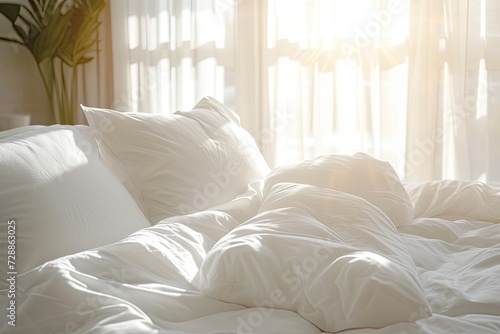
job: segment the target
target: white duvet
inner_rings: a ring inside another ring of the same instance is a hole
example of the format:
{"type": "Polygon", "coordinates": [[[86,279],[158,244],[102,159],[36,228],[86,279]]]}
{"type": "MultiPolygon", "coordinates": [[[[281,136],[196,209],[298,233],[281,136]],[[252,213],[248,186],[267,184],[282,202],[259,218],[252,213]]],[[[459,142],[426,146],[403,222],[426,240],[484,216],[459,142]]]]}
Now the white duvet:
{"type": "Polygon", "coordinates": [[[382,206],[377,206],[368,200],[342,191],[274,179],[265,185],[263,194],[259,183],[252,185],[246,193],[229,203],[211,210],[185,216],[172,217],[116,243],[51,261],[17,277],[17,316],[15,328],[2,321],[1,331],[8,333],[330,333],[340,331],[347,333],[500,333],[500,191],[481,184],[452,181],[430,182],[406,187],[413,209],[413,220],[397,225],[382,206]]]}
{"type": "Polygon", "coordinates": [[[251,307],[262,306],[289,310],[295,312],[323,331],[336,332],[352,328],[379,328],[398,323],[430,316],[430,308],[419,281],[416,267],[396,229],[384,213],[362,198],[333,190],[298,184],[280,183],[273,187],[262,203],[259,214],[234,229],[217,242],[207,255],[201,266],[199,284],[201,292],[215,299],[251,307]]]}

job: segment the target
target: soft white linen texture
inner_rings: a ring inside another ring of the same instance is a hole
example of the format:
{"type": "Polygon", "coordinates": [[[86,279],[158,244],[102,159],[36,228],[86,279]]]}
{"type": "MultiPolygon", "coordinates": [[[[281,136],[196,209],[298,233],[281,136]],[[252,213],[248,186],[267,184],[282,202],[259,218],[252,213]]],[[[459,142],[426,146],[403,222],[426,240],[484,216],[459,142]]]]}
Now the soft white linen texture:
{"type": "Polygon", "coordinates": [[[147,217],[153,224],[167,217],[200,211],[222,204],[245,192],[249,183],[262,178],[270,171],[253,139],[239,124],[237,115],[229,109],[213,99],[207,98],[201,101],[197,107],[191,111],[166,114],[128,113],[96,108],[82,107],[98,141],[99,147],[104,158],[120,177],[147,217]]]}
{"type": "Polygon", "coordinates": [[[417,271],[396,230],[385,214],[364,199],[341,192],[305,185],[280,183],[271,188],[264,197],[259,215],[238,226],[220,240],[208,254],[202,265],[200,273],[200,291],[213,298],[250,307],[267,307],[285,309],[296,312],[323,331],[336,332],[352,328],[377,328],[430,316],[431,312],[418,278],[417,271]]]}
{"type": "MultiPolygon", "coordinates": [[[[0,137],[0,237],[3,243],[0,250],[1,272],[13,271],[7,269],[7,221],[15,220],[16,237],[15,246],[15,271],[22,273],[52,259],[118,241],[133,232],[150,225],[126,189],[100,156],[93,136],[87,126],[65,126],[56,125],[46,127],[32,126],[5,132],[0,137]]],[[[2,279],[0,286],[4,286],[7,282],[2,279]]]]}
{"type": "MultiPolygon", "coordinates": [[[[198,291],[200,268],[207,255],[219,239],[245,220],[243,213],[257,215],[261,203],[256,186],[248,188],[247,193],[234,200],[229,206],[222,205],[215,211],[207,211],[180,217],[172,217],[154,226],[137,232],[120,242],[52,261],[18,277],[18,318],[31,321],[19,321],[14,329],[2,323],[0,332],[17,333],[55,333],[77,331],[93,333],[277,333],[319,334],[320,330],[295,312],[279,309],[244,307],[238,304],[222,302],[205,296],[198,291]],[[239,215],[241,219],[236,219],[233,214],[239,215]]],[[[471,333],[491,334],[500,332],[500,282],[500,262],[496,259],[500,251],[500,224],[478,221],[475,215],[467,220],[452,221],[439,218],[419,218],[411,224],[399,228],[401,241],[415,264],[423,290],[433,312],[430,318],[418,308],[410,318],[402,322],[381,328],[350,329],[343,332],[348,334],[471,333]]],[[[447,196],[441,196],[440,213],[452,212],[456,203],[447,196]]],[[[480,195],[489,202],[489,191],[480,195]]],[[[410,195],[419,189],[413,187],[409,191],[410,195]]]]}
{"type": "Polygon", "coordinates": [[[247,309],[240,305],[225,303],[202,295],[196,288],[199,268],[208,250],[212,248],[215,242],[209,235],[222,235],[239,223],[224,211],[206,211],[185,216],[172,217],[149,228],[140,230],[124,240],[98,249],[69,256],[48,263],[18,278],[18,318],[25,319],[29,317],[31,321],[19,321],[17,327],[11,328],[4,324],[0,331],[8,329],[10,333],[63,332],[69,329],[89,333],[278,333],[287,327],[287,333],[319,333],[318,329],[295,313],[283,310],[247,309]]]}
{"type": "Polygon", "coordinates": [[[431,181],[415,184],[411,184],[407,185],[408,193],[413,204],[415,217],[435,217],[460,218],[464,219],[469,218],[496,223],[500,223],[500,189],[477,181],[444,180],[442,181],[431,181]]]}
{"type": "Polygon", "coordinates": [[[275,184],[279,182],[288,182],[308,184],[320,187],[346,192],[363,198],[383,211],[396,226],[406,225],[413,220],[413,210],[411,202],[405,189],[401,183],[397,174],[389,163],[375,159],[365,153],[357,153],[353,156],[335,155],[327,155],[294,163],[276,168],[266,178],[264,194],[275,184]]]}

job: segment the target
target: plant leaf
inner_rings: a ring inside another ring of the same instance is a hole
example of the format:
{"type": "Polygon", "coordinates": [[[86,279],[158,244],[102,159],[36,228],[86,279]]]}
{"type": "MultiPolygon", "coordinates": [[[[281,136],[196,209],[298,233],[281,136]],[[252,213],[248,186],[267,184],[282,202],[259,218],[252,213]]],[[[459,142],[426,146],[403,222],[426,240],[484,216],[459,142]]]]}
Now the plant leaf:
{"type": "Polygon", "coordinates": [[[29,39],[28,35],[25,30],[20,27],[16,25],[13,25],[14,30],[15,30],[19,37],[23,42],[26,45],[28,45],[29,39]]]}
{"type": "Polygon", "coordinates": [[[53,58],[64,39],[68,29],[69,22],[72,16],[71,11],[62,16],[57,9],[52,15],[46,27],[42,31],[36,40],[33,46],[33,53],[38,62],[40,62],[47,58],[53,58]]]}
{"type": "Polygon", "coordinates": [[[1,4],[0,5],[0,13],[1,13],[13,24],[14,24],[18,17],[21,9],[21,5],[3,3],[1,4]]]}
{"type": "Polygon", "coordinates": [[[105,3],[103,0],[95,1],[95,5],[88,1],[84,1],[73,13],[73,17],[64,41],[56,54],[68,65],[74,67],[92,60],[92,57],[88,57],[87,54],[92,47],[96,45],[97,39],[95,35],[100,25],[99,18],[100,13],[105,7],[105,3]]]}
{"type": "Polygon", "coordinates": [[[29,0],[30,6],[30,11],[29,9],[30,14],[39,26],[44,26],[45,18],[46,16],[44,12],[43,6],[40,1],[33,0],[29,0]]]}
{"type": "Polygon", "coordinates": [[[93,57],[81,57],[79,60],[78,64],[76,65],[84,64],[91,61],[92,59],[93,61],[93,57]]]}

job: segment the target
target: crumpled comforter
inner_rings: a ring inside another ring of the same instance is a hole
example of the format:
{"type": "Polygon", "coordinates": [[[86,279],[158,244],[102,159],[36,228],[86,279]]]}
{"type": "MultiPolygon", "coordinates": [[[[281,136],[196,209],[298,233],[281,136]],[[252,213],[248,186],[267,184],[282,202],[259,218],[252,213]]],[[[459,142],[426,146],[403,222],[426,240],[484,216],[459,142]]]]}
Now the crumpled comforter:
{"type": "Polygon", "coordinates": [[[2,321],[0,331],[7,333],[333,333],[495,333],[500,333],[500,190],[477,182],[439,181],[404,185],[412,207],[412,214],[404,224],[395,223],[383,206],[363,197],[344,191],[302,182],[288,182],[272,176],[266,180],[249,185],[248,191],[225,205],[191,215],[171,217],[153,226],[136,232],[119,242],[50,261],[17,277],[17,320],[15,328],[2,321]]]}

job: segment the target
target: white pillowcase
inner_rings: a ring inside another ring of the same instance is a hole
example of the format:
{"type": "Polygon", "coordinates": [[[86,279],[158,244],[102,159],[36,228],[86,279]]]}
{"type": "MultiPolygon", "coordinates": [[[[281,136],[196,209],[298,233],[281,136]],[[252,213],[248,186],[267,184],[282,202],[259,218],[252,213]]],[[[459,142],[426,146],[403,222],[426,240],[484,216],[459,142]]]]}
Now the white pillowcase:
{"type": "Polygon", "coordinates": [[[200,269],[199,284],[200,291],[213,298],[250,307],[263,307],[284,309],[294,311],[323,331],[335,333],[348,329],[365,328],[380,328],[401,322],[409,322],[430,316],[431,311],[420,282],[418,272],[395,227],[381,211],[362,198],[342,192],[305,185],[281,183],[273,187],[264,198],[260,214],[240,225],[219,240],[207,255],[200,269]]]}
{"type": "Polygon", "coordinates": [[[229,201],[246,191],[248,184],[255,180],[261,179],[269,172],[269,168],[250,134],[240,126],[237,115],[225,106],[211,98],[204,98],[192,111],[169,114],[157,114],[122,112],[82,106],[88,121],[94,131],[103,157],[120,177],[147,217],[154,224],[167,217],[201,211],[229,201]]]}
{"type": "Polygon", "coordinates": [[[264,195],[276,184],[280,182],[289,182],[306,184],[341,191],[361,197],[377,207],[386,214],[396,227],[408,224],[413,221],[413,207],[408,195],[397,174],[389,163],[375,159],[365,153],[357,153],[353,156],[333,155],[321,156],[311,160],[307,160],[274,169],[266,178],[264,189],[264,195]]]}
{"type": "Polygon", "coordinates": [[[0,134],[0,202],[1,222],[0,238],[3,245],[0,250],[1,272],[15,271],[19,274],[55,258],[104,245],[121,240],[133,232],[150,225],[124,186],[100,156],[93,136],[88,126],[63,126],[56,125],[47,127],[34,126],[16,129],[0,134]],[[12,221],[9,235],[15,235],[15,270],[7,270],[7,224],[12,221]]]}

